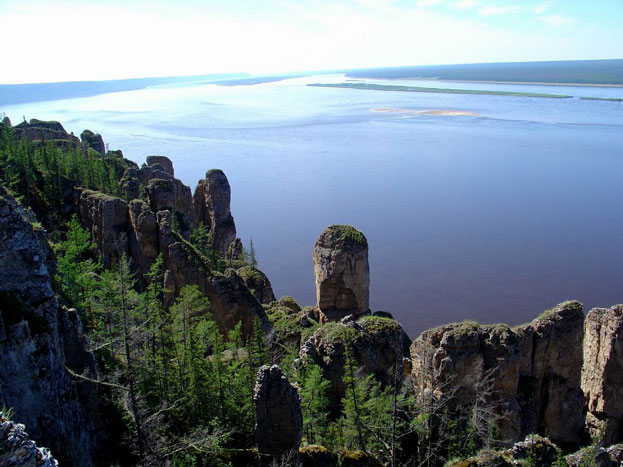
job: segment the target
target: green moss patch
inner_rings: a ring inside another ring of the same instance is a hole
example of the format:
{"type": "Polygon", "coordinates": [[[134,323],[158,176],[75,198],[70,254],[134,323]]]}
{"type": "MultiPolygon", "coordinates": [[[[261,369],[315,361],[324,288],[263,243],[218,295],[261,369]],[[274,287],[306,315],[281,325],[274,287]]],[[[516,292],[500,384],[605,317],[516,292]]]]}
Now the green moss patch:
{"type": "Polygon", "coordinates": [[[353,227],[349,225],[332,225],[327,228],[332,232],[333,232],[337,241],[346,243],[347,242],[365,247],[369,246],[368,245],[367,240],[363,233],[353,227]]]}

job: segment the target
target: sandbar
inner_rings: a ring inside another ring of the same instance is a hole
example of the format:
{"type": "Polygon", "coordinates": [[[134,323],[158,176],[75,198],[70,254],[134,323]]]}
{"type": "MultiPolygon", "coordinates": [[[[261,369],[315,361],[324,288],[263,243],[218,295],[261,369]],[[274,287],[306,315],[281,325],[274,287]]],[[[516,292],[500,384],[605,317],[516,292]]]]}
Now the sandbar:
{"type": "Polygon", "coordinates": [[[430,115],[453,116],[464,116],[479,117],[480,115],[474,112],[461,110],[445,110],[441,109],[421,110],[416,110],[396,108],[373,108],[372,111],[377,112],[383,112],[400,113],[412,115],[430,115]]]}

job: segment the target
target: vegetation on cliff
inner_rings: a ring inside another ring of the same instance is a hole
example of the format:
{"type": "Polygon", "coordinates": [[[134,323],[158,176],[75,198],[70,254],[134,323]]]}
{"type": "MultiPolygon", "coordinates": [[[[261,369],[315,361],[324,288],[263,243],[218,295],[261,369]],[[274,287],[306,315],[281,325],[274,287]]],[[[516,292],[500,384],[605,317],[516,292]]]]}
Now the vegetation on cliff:
{"type": "MultiPolygon", "coordinates": [[[[128,232],[136,236],[111,245],[131,245],[106,259],[95,233],[78,207],[82,195],[108,206],[115,204],[129,218],[127,203],[120,198],[125,170],[137,167],[115,152],[94,151],[102,142],[97,134],[85,133],[86,146],[71,139],[57,122],[36,122],[31,132],[17,130],[6,121],[0,123],[0,179],[11,195],[33,210],[45,226],[56,262],[52,270],[59,302],[76,309],[88,334],[99,371],[87,373],[67,369],[76,383],[94,384],[107,410],[102,447],[121,445],[107,453],[106,463],[124,465],[201,466],[246,465],[257,462],[256,415],[253,396],[260,367],[277,363],[300,397],[302,444],[300,459],[311,464],[327,461],[328,465],[441,465],[453,458],[460,465],[479,465],[480,459],[527,459],[501,449],[509,444],[499,429],[512,404],[538,403],[547,390],[548,403],[554,400],[565,379],[554,362],[548,362],[541,348],[562,348],[571,328],[575,340],[581,339],[581,304],[567,301],[520,329],[467,322],[430,329],[412,344],[413,361],[406,358],[410,341],[400,326],[386,311],[370,317],[367,307],[333,321],[318,307],[302,307],[288,296],[275,300],[268,278],[258,269],[253,248],[245,255],[239,240],[226,249],[214,243],[213,233],[201,218],[190,223],[192,206],[183,215],[174,195],[154,207],[139,199],[131,204],[137,229],[128,232]],[[242,301],[259,310],[246,330],[241,318],[230,310],[242,301]],[[174,251],[181,252],[178,268],[194,270],[174,280],[166,266],[174,251]],[[126,252],[150,250],[153,260],[139,268],[137,259],[126,252]],[[520,351],[535,357],[520,370],[520,351]],[[533,392],[545,375],[556,383],[533,392]],[[501,374],[507,364],[510,383],[501,374]],[[176,249],[160,249],[162,244],[175,245],[176,249]],[[43,136],[33,141],[31,133],[43,136]]],[[[31,334],[46,334],[46,322],[11,294],[0,293],[3,331],[25,321],[31,334]]],[[[331,241],[321,245],[333,252],[347,245],[353,250],[367,249],[367,238],[352,226],[334,225],[325,230],[331,241]]],[[[189,189],[172,177],[173,168],[156,162],[151,170],[171,179],[149,178],[150,198],[189,189]]],[[[341,286],[339,295],[365,282],[367,271],[341,286]]],[[[222,171],[210,171],[226,189],[230,188],[222,171]]],[[[554,466],[562,457],[549,449],[547,462],[554,466]]],[[[206,197],[219,195],[205,182],[206,197]]],[[[534,409],[530,404],[520,407],[524,414],[534,409]]],[[[43,239],[46,231],[30,224],[43,239]]]]}

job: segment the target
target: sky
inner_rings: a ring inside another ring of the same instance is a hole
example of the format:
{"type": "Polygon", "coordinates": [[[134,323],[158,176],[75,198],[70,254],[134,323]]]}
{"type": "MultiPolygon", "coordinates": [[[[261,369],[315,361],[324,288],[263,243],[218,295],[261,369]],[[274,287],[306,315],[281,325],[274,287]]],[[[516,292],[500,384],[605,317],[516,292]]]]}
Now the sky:
{"type": "Polygon", "coordinates": [[[623,0],[230,0],[0,0],[0,29],[3,33],[3,65],[0,69],[0,83],[30,83],[237,72],[259,74],[372,67],[494,62],[623,58],[623,0]]]}

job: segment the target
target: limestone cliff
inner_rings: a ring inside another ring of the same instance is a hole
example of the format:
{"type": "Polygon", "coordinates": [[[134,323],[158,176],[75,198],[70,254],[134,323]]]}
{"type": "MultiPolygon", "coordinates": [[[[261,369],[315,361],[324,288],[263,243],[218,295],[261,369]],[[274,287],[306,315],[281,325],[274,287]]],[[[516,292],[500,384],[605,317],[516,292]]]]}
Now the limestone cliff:
{"type": "Polygon", "coordinates": [[[82,223],[86,225],[91,232],[93,240],[101,253],[104,266],[109,268],[112,263],[119,260],[124,253],[129,254],[130,226],[130,221],[127,203],[122,199],[91,190],[84,190],[80,196],[78,209],[82,223]]]}
{"type": "Polygon", "coordinates": [[[582,362],[583,312],[579,302],[567,302],[559,305],[527,325],[512,329],[504,325],[480,325],[468,323],[456,323],[424,332],[411,346],[414,387],[417,395],[433,394],[440,399],[447,398],[454,411],[464,409],[485,392],[487,401],[497,414],[496,421],[502,442],[510,444],[531,433],[542,434],[561,444],[579,444],[583,431],[583,396],[580,387],[580,374],[582,362]]]}
{"type": "Polygon", "coordinates": [[[608,309],[596,308],[590,311],[586,318],[583,351],[584,364],[582,370],[582,386],[587,402],[587,410],[586,421],[587,427],[592,436],[603,436],[603,444],[607,445],[623,441],[623,305],[617,305],[608,309]]]}
{"type": "Polygon", "coordinates": [[[84,382],[79,383],[71,377],[66,367],[77,373],[88,373],[92,376],[97,376],[97,369],[93,355],[88,350],[88,343],[80,321],[74,310],[66,310],[60,307],[52,289],[50,271],[54,267],[43,231],[34,226],[34,219],[0,187],[0,309],[2,316],[0,324],[0,399],[2,404],[13,409],[15,421],[25,424],[29,433],[36,442],[50,447],[54,455],[65,465],[91,466],[94,447],[94,430],[90,410],[95,404],[95,388],[84,382]]]}

